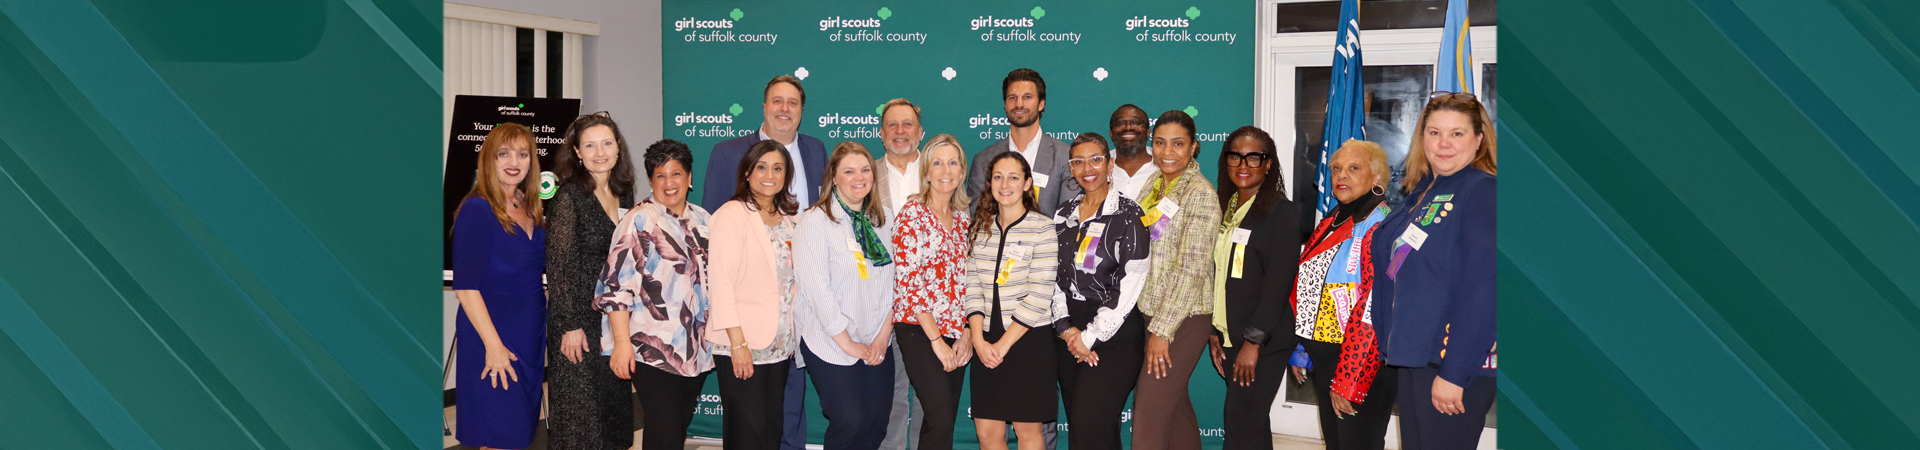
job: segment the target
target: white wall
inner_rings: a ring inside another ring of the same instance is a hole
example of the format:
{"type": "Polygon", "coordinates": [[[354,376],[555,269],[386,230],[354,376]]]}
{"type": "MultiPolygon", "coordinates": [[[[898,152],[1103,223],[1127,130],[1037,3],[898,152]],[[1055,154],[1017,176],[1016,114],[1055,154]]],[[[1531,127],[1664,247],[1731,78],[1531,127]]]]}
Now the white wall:
{"type": "Polygon", "coordinates": [[[622,131],[635,153],[662,136],[661,5],[659,0],[454,0],[455,3],[599,23],[600,36],[585,36],[585,55],[583,112],[608,111],[622,125],[622,131]]]}

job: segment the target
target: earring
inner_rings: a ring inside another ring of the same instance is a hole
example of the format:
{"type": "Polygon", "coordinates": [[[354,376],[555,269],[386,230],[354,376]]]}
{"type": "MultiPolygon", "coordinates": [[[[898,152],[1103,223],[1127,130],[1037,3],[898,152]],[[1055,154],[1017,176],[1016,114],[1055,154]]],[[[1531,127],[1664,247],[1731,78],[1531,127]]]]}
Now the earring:
{"type": "Polygon", "coordinates": [[[1377,184],[1369,191],[1376,195],[1384,195],[1385,191],[1383,186],[1377,184]]]}

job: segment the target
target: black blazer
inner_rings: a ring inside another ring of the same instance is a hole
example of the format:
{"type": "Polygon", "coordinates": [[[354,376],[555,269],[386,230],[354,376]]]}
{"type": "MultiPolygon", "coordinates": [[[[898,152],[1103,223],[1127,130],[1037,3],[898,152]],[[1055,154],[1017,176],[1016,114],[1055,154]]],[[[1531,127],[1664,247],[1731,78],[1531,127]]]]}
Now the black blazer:
{"type": "MultiPolygon", "coordinates": [[[[1228,331],[1225,337],[1236,345],[1251,342],[1262,346],[1260,353],[1266,355],[1290,353],[1294,347],[1292,293],[1298,269],[1301,245],[1297,204],[1283,198],[1275,198],[1264,212],[1250,210],[1239,226],[1250,231],[1249,241],[1244,250],[1242,276],[1238,278],[1229,277],[1225,283],[1226,310],[1214,314],[1226,314],[1228,331]]],[[[1233,257],[1229,256],[1228,265],[1233,264],[1233,257]]]]}
{"type": "MultiPolygon", "coordinates": [[[[760,141],[760,131],[756,129],[747,135],[723,141],[715,145],[710,153],[705,176],[702,182],[702,196],[699,204],[708,211],[716,211],[735,194],[738,164],[751,145],[760,141]]],[[[799,143],[800,154],[791,156],[800,159],[806,171],[803,186],[814,193],[821,184],[828,152],[820,140],[800,133],[796,137],[799,143]]],[[[813,200],[819,199],[820,195],[816,192],[808,197],[813,200]]],[[[648,180],[642,179],[639,183],[646,184],[648,180]]],[[[802,210],[809,205],[799,205],[802,210]]]]}

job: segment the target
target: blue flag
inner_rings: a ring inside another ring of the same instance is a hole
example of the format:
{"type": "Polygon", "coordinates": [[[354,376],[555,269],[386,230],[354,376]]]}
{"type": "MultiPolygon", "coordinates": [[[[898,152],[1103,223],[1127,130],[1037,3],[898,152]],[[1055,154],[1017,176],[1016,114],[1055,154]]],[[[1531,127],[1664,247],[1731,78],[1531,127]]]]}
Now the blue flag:
{"type": "Polygon", "coordinates": [[[1359,9],[1357,0],[1343,0],[1332,65],[1332,78],[1326,113],[1322,152],[1319,159],[1317,179],[1321,194],[1318,200],[1318,210],[1323,215],[1330,214],[1338,202],[1332,195],[1329,161],[1332,153],[1348,139],[1364,139],[1365,109],[1363,101],[1364,89],[1361,73],[1362,63],[1358,21],[1359,9]]]}
{"type": "Polygon", "coordinates": [[[1449,0],[1446,12],[1444,34],[1438,57],[1435,91],[1475,93],[1477,91],[1474,79],[1475,68],[1472,59],[1468,15],[1468,0],[1449,0]]]}

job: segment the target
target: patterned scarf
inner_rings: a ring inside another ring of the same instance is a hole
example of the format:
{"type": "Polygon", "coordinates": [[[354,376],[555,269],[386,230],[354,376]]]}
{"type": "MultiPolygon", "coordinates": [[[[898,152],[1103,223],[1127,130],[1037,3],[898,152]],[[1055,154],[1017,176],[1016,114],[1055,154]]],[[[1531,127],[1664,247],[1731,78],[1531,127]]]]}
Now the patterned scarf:
{"type": "Polygon", "coordinates": [[[834,195],[836,202],[852,219],[852,227],[855,237],[861,245],[864,256],[875,268],[888,265],[892,262],[889,252],[878,237],[871,220],[861,211],[872,201],[872,195],[863,201],[863,206],[861,210],[855,210],[849,207],[838,195],[834,195]]]}

